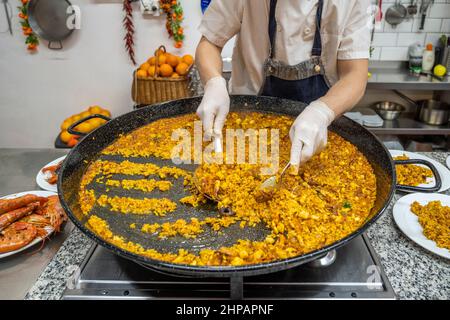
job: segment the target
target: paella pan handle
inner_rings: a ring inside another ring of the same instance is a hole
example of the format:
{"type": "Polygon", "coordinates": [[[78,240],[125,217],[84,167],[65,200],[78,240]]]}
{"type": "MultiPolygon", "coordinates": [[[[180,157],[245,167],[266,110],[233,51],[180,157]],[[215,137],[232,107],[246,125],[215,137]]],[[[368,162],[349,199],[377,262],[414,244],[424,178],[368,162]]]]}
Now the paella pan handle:
{"type": "Polygon", "coordinates": [[[63,46],[61,41],[54,41],[56,42],[49,41],[48,44],[48,49],[55,50],[59,50],[63,49],[63,46]],[[52,43],[59,43],[59,46],[52,46],[52,43]]]}
{"type": "Polygon", "coordinates": [[[410,186],[397,184],[395,188],[399,191],[420,192],[430,193],[440,191],[442,185],[442,181],[438,171],[434,165],[428,161],[420,159],[410,159],[408,160],[394,160],[394,165],[417,164],[421,164],[427,166],[431,170],[436,181],[435,186],[428,188],[410,186]]]}
{"type": "Polygon", "coordinates": [[[82,133],[78,131],[77,132],[74,128],[80,124],[88,120],[95,118],[100,118],[110,122],[111,118],[108,117],[100,114],[92,114],[75,122],[71,125],[68,127],[67,131],[71,134],[82,136],[86,136],[88,134],[86,133],[82,133]]]}

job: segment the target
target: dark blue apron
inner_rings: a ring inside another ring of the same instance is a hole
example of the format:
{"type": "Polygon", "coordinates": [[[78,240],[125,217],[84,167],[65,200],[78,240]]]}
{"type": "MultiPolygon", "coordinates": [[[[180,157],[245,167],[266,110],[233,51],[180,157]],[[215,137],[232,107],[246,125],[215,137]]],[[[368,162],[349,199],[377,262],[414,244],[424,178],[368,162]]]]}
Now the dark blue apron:
{"type": "Polygon", "coordinates": [[[269,27],[270,51],[269,57],[264,63],[264,73],[265,81],[260,91],[260,95],[284,98],[301,101],[307,104],[318,99],[326,94],[330,87],[321,58],[322,50],[322,44],[320,30],[323,7],[323,0],[319,0],[316,15],[316,27],[312,52],[310,60],[305,61],[293,66],[288,65],[275,59],[275,47],[277,24],[275,16],[277,0],[270,0],[269,27]]]}

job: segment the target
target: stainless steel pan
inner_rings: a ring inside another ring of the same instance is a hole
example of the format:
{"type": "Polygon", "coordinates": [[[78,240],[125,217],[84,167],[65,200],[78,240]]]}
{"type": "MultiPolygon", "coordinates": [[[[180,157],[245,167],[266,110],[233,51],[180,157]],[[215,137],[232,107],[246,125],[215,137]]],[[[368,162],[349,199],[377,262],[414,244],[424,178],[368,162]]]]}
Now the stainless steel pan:
{"type": "Polygon", "coordinates": [[[73,28],[69,28],[68,20],[73,13],[70,9],[72,5],[68,0],[30,0],[28,3],[28,20],[30,25],[33,30],[39,37],[48,41],[48,49],[63,49],[62,40],[66,39],[73,32],[73,28]],[[58,46],[52,46],[53,43],[58,43],[58,46]]]}

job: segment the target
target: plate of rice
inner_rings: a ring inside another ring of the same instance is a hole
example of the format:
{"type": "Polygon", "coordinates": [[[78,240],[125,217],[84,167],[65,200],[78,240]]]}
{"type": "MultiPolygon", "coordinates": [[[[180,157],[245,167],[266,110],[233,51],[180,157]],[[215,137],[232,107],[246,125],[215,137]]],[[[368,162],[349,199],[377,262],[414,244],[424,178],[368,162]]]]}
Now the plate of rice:
{"type": "Polygon", "coordinates": [[[444,258],[450,259],[450,195],[435,194],[413,193],[400,198],[395,204],[393,208],[393,216],[396,223],[402,232],[413,241],[424,248],[444,258]]]}

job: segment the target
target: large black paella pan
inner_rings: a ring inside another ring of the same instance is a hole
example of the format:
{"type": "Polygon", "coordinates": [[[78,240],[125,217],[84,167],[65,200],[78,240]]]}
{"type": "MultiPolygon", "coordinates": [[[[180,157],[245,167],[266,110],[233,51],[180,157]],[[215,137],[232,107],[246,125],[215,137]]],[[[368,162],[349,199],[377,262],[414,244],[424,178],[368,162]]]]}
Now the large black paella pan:
{"type": "MultiPolygon", "coordinates": [[[[103,158],[114,161],[123,159],[112,156],[101,155],[101,151],[121,135],[159,119],[195,112],[201,100],[200,96],[146,107],[128,113],[110,121],[87,136],[74,147],[68,155],[59,174],[58,187],[61,203],[73,223],[85,234],[97,243],[119,255],[136,262],[162,271],[184,275],[225,277],[262,274],[287,269],[314,260],[332,250],[344,245],[363,232],[376,221],[386,209],[396,189],[394,163],[387,150],[377,138],[362,126],[344,117],[338,119],[331,125],[330,129],[356,146],[364,155],[373,167],[377,182],[377,198],[369,219],[357,230],[341,240],[313,252],[292,258],[265,263],[241,266],[222,266],[212,267],[175,264],[157,260],[128,252],[105,241],[86,227],[87,217],[82,214],[78,195],[81,178],[92,161],[103,158]]],[[[195,253],[204,248],[218,249],[223,246],[230,246],[239,239],[259,240],[264,239],[268,232],[263,225],[251,228],[228,227],[219,235],[206,232],[202,236],[195,239],[188,239],[175,237],[167,239],[159,239],[128,228],[133,215],[108,214],[108,209],[100,207],[93,207],[95,214],[106,220],[116,234],[148,248],[152,248],[162,252],[176,253],[181,247],[195,253]]],[[[231,111],[243,110],[275,113],[296,116],[303,110],[304,105],[293,101],[276,98],[249,96],[231,96],[231,111]]],[[[168,221],[185,217],[204,217],[210,214],[217,214],[214,206],[196,208],[184,208],[165,217],[168,221]]],[[[163,195],[172,199],[177,200],[186,195],[182,184],[175,182],[174,187],[163,195]]],[[[170,161],[144,158],[133,158],[137,162],[149,162],[164,165],[174,165],[170,161]]],[[[140,198],[146,195],[139,192],[127,191],[129,196],[140,198]]],[[[93,185],[94,190],[104,191],[104,186],[93,185]]],[[[429,191],[439,189],[439,184],[429,191]]],[[[188,170],[193,168],[184,167],[188,170]]]]}

